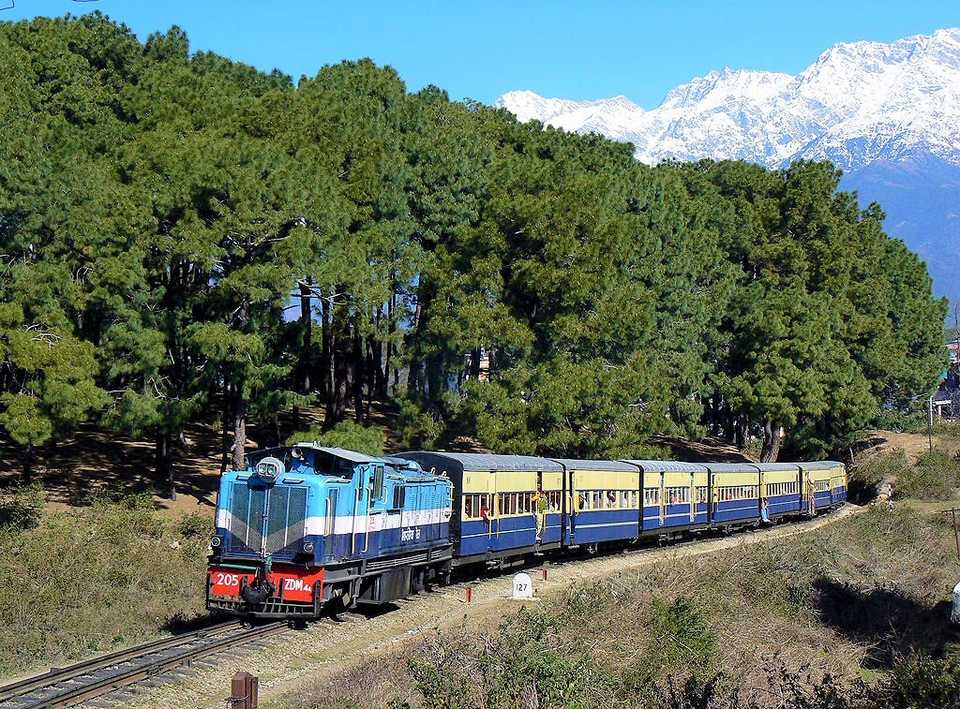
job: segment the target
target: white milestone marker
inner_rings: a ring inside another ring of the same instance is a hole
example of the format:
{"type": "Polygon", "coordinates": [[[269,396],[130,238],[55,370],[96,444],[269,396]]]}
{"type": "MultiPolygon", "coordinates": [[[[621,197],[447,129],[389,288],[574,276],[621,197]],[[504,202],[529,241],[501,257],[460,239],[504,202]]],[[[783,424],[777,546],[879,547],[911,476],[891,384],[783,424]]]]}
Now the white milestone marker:
{"type": "Polygon", "coordinates": [[[531,578],[528,574],[520,572],[513,577],[513,585],[512,598],[520,600],[533,598],[533,587],[531,578]]]}

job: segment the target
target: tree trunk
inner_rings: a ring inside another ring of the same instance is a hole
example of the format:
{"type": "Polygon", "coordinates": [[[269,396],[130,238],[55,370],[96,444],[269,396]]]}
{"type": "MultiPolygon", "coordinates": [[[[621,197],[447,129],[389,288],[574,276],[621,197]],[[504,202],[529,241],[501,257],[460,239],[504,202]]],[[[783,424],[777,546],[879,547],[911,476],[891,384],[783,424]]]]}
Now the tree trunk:
{"type": "Polygon", "coordinates": [[[222,476],[229,466],[230,450],[228,443],[229,439],[231,396],[229,384],[225,378],[222,393],[221,440],[221,456],[220,475],[222,476]]]}
{"type": "Polygon", "coordinates": [[[365,360],[363,349],[362,340],[359,330],[355,323],[353,330],[353,381],[352,390],[353,402],[355,410],[355,419],[359,424],[364,424],[364,412],[363,389],[365,378],[365,374],[364,370],[365,360]]]}
{"type": "Polygon", "coordinates": [[[325,298],[321,298],[321,349],[319,367],[319,391],[324,400],[328,400],[332,389],[331,382],[331,306],[325,298]]]}
{"type": "Polygon", "coordinates": [[[245,450],[246,440],[246,424],[247,402],[243,394],[243,384],[236,384],[235,401],[233,416],[234,421],[233,430],[233,466],[234,470],[242,470],[246,468],[245,450]]]}
{"type": "Polygon", "coordinates": [[[300,295],[300,325],[302,332],[298,362],[298,384],[300,392],[305,394],[310,392],[311,383],[310,376],[310,365],[312,346],[311,294],[312,296],[311,281],[309,278],[299,283],[300,295]]]}
{"type": "Polygon", "coordinates": [[[761,462],[776,462],[778,457],[782,439],[782,430],[780,426],[774,424],[768,419],[764,425],[764,433],[763,444],[761,452],[761,462]]]}
{"type": "MultiPolygon", "coordinates": [[[[349,393],[351,341],[349,335],[349,324],[343,304],[334,302],[330,306],[329,342],[332,374],[327,399],[324,429],[329,430],[343,419],[349,393]]],[[[338,286],[335,290],[335,296],[343,296],[343,288],[338,286]]]]}
{"type": "Polygon", "coordinates": [[[480,348],[475,348],[471,350],[469,371],[468,378],[478,380],[481,372],[481,360],[482,354],[480,348]]]}
{"type": "Polygon", "coordinates": [[[407,380],[407,390],[408,396],[414,397],[418,397],[420,393],[421,381],[420,382],[421,362],[419,344],[422,341],[421,336],[421,331],[423,316],[423,310],[422,303],[424,296],[424,284],[421,282],[420,291],[415,310],[413,328],[413,337],[410,350],[411,354],[409,364],[407,380]]]}
{"type": "Polygon", "coordinates": [[[170,444],[171,436],[169,431],[165,425],[158,429],[155,440],[155,458],[156,476],[158,480],[166,483],[168,496],[170,500],[176,500],[176,496],[175,481],[170,452],[170,444]]]}
{"type": "Polygon", "coordinates": [[[33,469],[34,447],[31,443],[27,443],[24,448],[23,459],[22,476],[24,484],[30,484],[33,479],[33,469]]]}
{"type": "Polygon", "coordinates": [[[391,364],[393,349],[393,343],[388,340],[385,350],[384,373],[384,379],[383,390],[380,395],[385,399],[389,394],[389,384],[391,368],[391,364]]]}

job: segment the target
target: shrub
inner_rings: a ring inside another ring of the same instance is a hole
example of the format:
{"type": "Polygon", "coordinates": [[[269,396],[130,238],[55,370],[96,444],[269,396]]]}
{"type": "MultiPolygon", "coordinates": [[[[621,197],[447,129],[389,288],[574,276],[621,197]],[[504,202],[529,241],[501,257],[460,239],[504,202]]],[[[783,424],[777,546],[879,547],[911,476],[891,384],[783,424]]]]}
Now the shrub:
{"type": "Polygon", "coordinates": [[[31,529],[37,527],[43,517],[44,501],[43,487],[38,482],[28,485],[21,485],[6,493],[0,498],[0,527],[15,531],[31,529]]]}
{"type": "Polygon", "coordinates": [[[875,707],[922,707],[932,709],[950,709],[960,706],[960,660],[954,657],[940,659],[921,654],[914,654],[902,659],[895,664],[892,670],[871,694],[875,707]]]}
{"type": "MultiPolygon", "coordinates": [[[[954,420],[941,420],[935,421],[933,428],[933,434],[938,437],[953,440],[960,440],[960,421],[954,420]]],[[[925,427],[923,432],[927,432],[925,427]]]]}
{"type": "Polygon", "coordinates": [[[900,432],[915,432],[921,429],[925,432],[927,417],[925,412],[920,410],[906,411],[898,409],[886,409],[879,412],[872,423],[873,427],[877,429],[900,432]]]}
{"type": "Polygon", "coordinates": [[[383,454],[386,441],[386,437],[382,428],[377,426],[364,426],[353,421],[343,421],[327,432],[315,427],[303,432],[295,433],[287,439],[288,446],[300,441],[315,441],[324,446],[344,448],[369,455],[378,456],[383,454]]]}
{"type": "Polygon", "coordinates": [[[870,499],[875,495],[880,484],[885,480],[897,480],[903,478],[910,470],[910,462],[904,450],[899,448],[895,448],[888,452],[863,458],[850,468],[848,472],[848,484],[850,497],[855,500],[870,499]]]}
{"type": "Polygon", "coordinates": [[[960,481],[960,464],[956,459],[938,449],[920,456],[915,466],[909,467],[898,476],[895,491],[896,496],[921,499],[947,500],[952,498],[960,481]]]}
{"type": "Polygon", "coordinates": [[[211,515],[194,512],[185,515],[176,522],[176,530],[182,536],[189,539],[208,539],[215,533],[215,527],[211,515]]]}
{"type": "Polygon", "coordinates": [[[711,674],[718,655],[718,638],[709,626],[704,615],[691,599],[681,596],[669,603],[655,597],[652,603],[650,632],[654,640],[651,648],[643,660],[652,676],[662,676],[669,673],[688,672],[699,677],[711,674]]]}
{"type": "Polygon", "coordinates": [[[402,400],[399,404],[400,409],[396,424],[397,435],[402,446],[411,449],[426,449],[433,448],[443,435],[445,428],[442,421],[437,417],[422,409],[416,402],[409,400],[402,400]]]}

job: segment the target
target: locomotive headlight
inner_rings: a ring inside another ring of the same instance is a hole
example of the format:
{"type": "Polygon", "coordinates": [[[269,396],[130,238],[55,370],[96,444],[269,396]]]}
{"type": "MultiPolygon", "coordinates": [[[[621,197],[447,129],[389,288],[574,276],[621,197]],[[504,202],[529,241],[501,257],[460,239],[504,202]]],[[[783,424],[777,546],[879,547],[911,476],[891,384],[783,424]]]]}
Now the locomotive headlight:
{"type": "Polygon", "coordinates": [[[274,457],[266,457],[256,464],[255,470],[258,477],[268,484],[273,484],[282,473],[287,472],[282,461],[274,457]]]}
{"type": "Polygon", "coordinates": [[[222,539],[218,536],[213,536],[210,541],[210,546],[214,549],[221,547],[222,543],[222,539]]]}
{"type": "Polygon", "coordinates": [[[305,553],[312,553],[314,550],[314,543],[309,541],[303,543],[302,548],[305,553]]]}

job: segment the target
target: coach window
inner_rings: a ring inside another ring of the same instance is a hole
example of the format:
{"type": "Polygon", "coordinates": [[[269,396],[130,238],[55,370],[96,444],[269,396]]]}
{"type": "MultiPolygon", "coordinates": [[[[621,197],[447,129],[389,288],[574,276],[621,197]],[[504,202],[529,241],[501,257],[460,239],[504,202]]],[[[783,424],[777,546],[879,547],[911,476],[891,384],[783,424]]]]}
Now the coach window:
{"type": "Polygon", "coordinates": [[[471,518],[473,515],[473,495],[464,495],[463,502],[463,514],[464,518],[471,518]]]}

